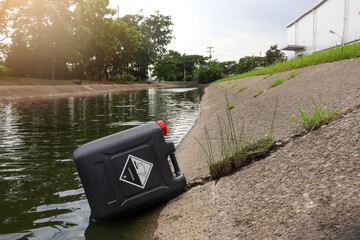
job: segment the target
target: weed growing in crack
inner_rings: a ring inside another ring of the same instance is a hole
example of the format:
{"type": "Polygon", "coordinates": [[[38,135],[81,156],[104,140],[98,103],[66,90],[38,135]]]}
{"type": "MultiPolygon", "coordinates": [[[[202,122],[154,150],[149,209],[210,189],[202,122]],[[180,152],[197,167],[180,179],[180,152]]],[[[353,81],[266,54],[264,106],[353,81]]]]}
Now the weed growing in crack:
{"type": "Polygon", "coordinates": [[[291,72],[287,79],[288,80],[289,80],[297,76],[298,74],[299,76],[299,72],[295,71],[291,72]]]}
{"type": "Polygon", "coordinates": [[[271,82],[270,83],[270,88],[277,86],[281,84],[287,80],[280,78],[279,78],[271,82]]]}
{"type": "Polygon", "coordinates": [[[249,87],[247,86],[244,86],[240,87],[239,92],[238,90],[239,93],[247,89],[249,87]]]}
{"type": "Polygon", "coordinates": [[[266,90],[263,89],[259,90],[255,95],[254,93],[254,97],[256,97],[263,93],[264,93],[264,91],[266,90]]]}
{"type": "MultiPolygon", "coordinates": [[[[272,137],[276,113],[277,105],[278,102],[276,101],[272,122],[268,133],[261,137],[255,138],[251,136],[246,136],[244,132],[244,123],[242,126],[239,133],[237,133],[235,127],[231,112],[229,108],[226,108],[226,113],[227,121],[223,122],[221,121],[219,116],[217,116],[219,124],[219,138],[210,138],[207,128],[205,126],[205,135],[207,148],[202,145],[200,141],[196,139],[204,151],[206,155],[210,173],[210,177],[213,179],[217,179],[230,173],[260,158],[267,156],[274,144],[274,140],[272,137]],[[216,140],[220,141],[221,160],[215,160],[211,140],[216,140]]],[[[230,106],[227,97],[226,97],[227,106],[230,106]]]]}
{"type": "Polygon", "coordinates": [[[298,112],[299,110],[300,115],[296,117],[292,117],[285,119],[290,122],[290,128],[292,129],[294,124],[297,124],[303,127],[308,131],[310,132],[330,120],[336,113],[336,111],[327,111],[326,109],[322,109],[321,105],[322,103],[321,97],[319,95],[319,103],[318,103],[313,99],[311,99],[314,105],[314,112],[312,113],[306,113],[301,110],[299,106],[298,108],[298,112]]]}
{"type": "Polygon", "coordinates": [[[214,158],[213,151],[210,139],[207,128],[205,127],[204,129],[205,133],[205,137],[206,141],[207,149],[205,147],[199,140],[195,138],[195,139],[200,145],[204,151],[205,152],[211,176],[217,173],[216,172],[215,166],[216,162],[214,158]]]}

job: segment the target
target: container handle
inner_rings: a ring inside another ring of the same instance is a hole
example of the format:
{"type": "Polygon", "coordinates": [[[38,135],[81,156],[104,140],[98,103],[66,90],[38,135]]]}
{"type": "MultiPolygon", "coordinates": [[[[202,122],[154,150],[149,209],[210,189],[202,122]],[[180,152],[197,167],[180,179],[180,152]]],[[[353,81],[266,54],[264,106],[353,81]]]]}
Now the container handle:
{"type": "Polygon", "coordinates": [[[174,168],[176,176],[180,176],[181,174],[176,158],[174,153],[171,153],[170,156],[170,158],[174,168]]]}

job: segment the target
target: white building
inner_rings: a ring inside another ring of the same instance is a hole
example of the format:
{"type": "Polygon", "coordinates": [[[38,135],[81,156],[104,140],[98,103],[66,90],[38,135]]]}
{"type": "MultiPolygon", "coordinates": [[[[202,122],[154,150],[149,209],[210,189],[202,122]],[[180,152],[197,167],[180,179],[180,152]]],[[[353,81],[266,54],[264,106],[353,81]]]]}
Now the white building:
{"type": "Polygon", "coordinates": [[[286,26],[288,35],[287,40],[289,45],[281,49],[287,51],[295,51],[295,55],[297,56],[318,51],[339,45],[352,42],[360,39],[360,0],[321,0],[314,5],[314,6],[292,21],[286,26]]]}

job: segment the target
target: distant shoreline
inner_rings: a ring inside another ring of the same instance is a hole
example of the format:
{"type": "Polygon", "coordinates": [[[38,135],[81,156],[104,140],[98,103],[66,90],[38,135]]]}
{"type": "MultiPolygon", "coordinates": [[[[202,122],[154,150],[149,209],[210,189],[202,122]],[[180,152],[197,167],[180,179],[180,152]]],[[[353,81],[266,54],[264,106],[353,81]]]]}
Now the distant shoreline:
{"type": "Polygon", "coordinates": [[[0,79],[0,102],[22,101],[29,100],[34,101],[58,98],[62,98],[80,96],[91,96],[118,92],[150,89],[155,88],[162,88],[185,87],[194,86],[194,83],[153,83],[149,84],[143,83],[126,84],[100,83],[85,81],[85,84],[80,85],[68,80],[55,80],[55,83],[50,80],[34,80],[27,83],[23,80],[14,79],[10,81],[7,79],[0,79]]]}
{"type": "Polygon", "coordinates": [[[37,100],[57,98],[81,96],[90,96],[103,94],[107,93],[127,91],[138,90],[143,90],[153,88],[164,88],[175,87],[175,85],[165,84],[115,84],[111,85],[107,84],[96,84],[92,85],[36,85],[14,86],[0,86],[0,101],[6,101],[33,100],[37,100]]]}

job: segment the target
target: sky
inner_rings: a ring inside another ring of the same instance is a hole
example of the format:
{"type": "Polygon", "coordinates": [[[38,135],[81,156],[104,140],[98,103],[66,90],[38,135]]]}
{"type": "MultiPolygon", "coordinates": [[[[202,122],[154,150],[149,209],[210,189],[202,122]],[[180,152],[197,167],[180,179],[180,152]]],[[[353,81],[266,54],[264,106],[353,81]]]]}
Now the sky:
{"type": "Polygon", "coordinates": [[[287,34],[286,25],[290,22],[315,5],[320,0],[180,0],[176,1],[172,0],[110,0],[110,8],[117,8],[119,5],[119,13],[120,17],[129,14],[137,14],[141,9],[146,17],[158,11],[162,14],[170,16],[174,25],[172,28],[174,37],[168,49],[177,51],[182,54],[196,54],[205,56],[209,56],[207,47],[212,47],[212,58],[221,61],[229,61],[233,60],[238,61],[241,57],[248,56],[264,56],[267,49],[272,45],[277,44],[280,49],[287,44],[287,34]]]}

